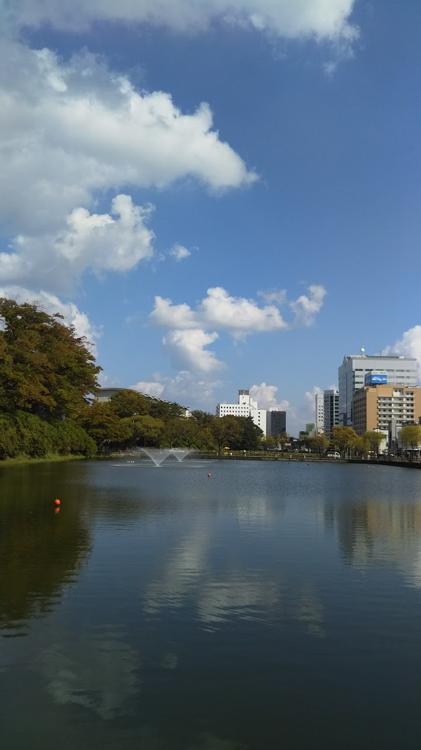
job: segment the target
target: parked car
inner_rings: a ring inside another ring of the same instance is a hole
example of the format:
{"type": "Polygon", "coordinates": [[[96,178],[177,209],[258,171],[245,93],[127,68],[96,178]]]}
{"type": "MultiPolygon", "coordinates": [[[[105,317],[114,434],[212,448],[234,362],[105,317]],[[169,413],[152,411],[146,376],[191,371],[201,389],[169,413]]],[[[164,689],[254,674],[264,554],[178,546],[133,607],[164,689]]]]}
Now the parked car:
{"type": "Polygon", "coordinates": [[[340,453],[337,451],[329,451],[326,455],[327,458],[340,459],[341,457],[340,453]]]}

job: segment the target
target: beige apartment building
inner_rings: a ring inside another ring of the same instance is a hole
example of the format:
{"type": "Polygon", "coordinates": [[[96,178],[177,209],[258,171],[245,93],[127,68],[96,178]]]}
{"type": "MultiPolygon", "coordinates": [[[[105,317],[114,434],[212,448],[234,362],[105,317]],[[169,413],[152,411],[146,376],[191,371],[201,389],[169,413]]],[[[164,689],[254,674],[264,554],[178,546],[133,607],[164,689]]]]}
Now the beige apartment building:
{"type": "Polygon", "coordinates": [[[416,387],[388,384],[373,386],[366,386],[356,391],[353,398],[353,426],[356,432],[360,435],[369,430],[379,429],[388,431],[391,421],[399,427],[408,423],[419,423],[421,418],[421,387],[416,387]]]}

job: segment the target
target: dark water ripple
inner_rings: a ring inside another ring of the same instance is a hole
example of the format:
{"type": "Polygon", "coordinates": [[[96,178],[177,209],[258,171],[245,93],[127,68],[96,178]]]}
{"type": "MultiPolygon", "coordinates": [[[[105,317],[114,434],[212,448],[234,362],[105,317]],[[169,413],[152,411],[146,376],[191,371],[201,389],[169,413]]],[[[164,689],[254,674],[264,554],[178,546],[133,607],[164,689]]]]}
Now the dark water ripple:
{"type": "Polygon", "coordinates": [[[419,750],[421,736],[421,472],[384,467],[243,462],[214,462],[210,481],[206,462],[170,463],[157,470],[144,460],[135,464],[112,462],[0,468],[0,747],[10,750],[30,748],[153,750],[316,750],[330,748],[419,750]],[[51,500],[62,497],[61,512],[55,513],[51,500]]]}

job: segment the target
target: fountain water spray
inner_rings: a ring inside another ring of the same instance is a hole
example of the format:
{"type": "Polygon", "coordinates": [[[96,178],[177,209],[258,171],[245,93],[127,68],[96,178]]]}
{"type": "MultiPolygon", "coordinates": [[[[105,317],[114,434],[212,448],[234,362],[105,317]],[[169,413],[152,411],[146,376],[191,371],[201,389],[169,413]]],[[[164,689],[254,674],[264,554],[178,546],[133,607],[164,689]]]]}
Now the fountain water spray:
{"type": "Polygon", "coordinates": [[[175,456],[178,462],[183,462],[183,460],[193,451],[190,449],[186,449],[175,448],[171,449],[171,454],[175,456]]]}
{"type": "Polygon", "coordinates": [[[145,448],[140,449],[153,461],[155,467],[159,468],[169,455],[171,451],[168,449],[145,448]]]}
{"type": "Polygon", "coordinates": [[[175,456],[175,457],[180,464],[192,451],[191,449],[172,448],[172,449],[144,448],[140,448],[153,462],[156,467],[160,467],[165,460],[171,455],[175,456]]]}

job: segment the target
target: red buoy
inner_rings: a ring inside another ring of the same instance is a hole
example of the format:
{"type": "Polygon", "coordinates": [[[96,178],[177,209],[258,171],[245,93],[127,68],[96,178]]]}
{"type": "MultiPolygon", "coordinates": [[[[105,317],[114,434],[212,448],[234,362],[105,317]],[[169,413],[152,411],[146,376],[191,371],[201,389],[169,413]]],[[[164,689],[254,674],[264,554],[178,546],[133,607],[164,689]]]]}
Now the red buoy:
{"type": "Polygon", "coordinates": [[[54,500],[55,507],[56,506],[60,506],[61,504],[61,500],[57,498],[57,499],[54,500]]]}

